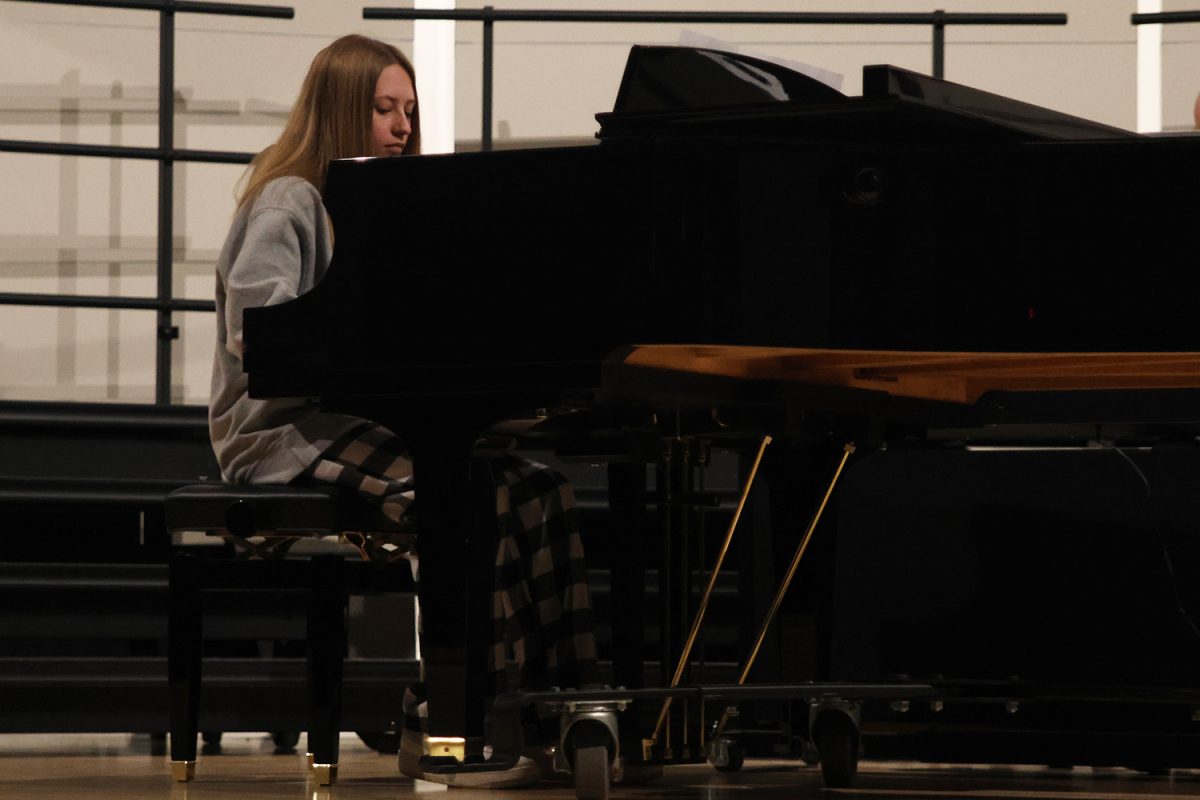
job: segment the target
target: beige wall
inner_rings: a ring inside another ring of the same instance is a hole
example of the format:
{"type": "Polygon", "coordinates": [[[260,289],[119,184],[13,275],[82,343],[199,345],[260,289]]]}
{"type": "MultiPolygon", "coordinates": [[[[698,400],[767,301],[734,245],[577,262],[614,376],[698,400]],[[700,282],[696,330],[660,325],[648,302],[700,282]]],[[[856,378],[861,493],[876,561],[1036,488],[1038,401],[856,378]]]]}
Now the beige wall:
{"type": "MultiPolygon", "coordinates": [[[[1135,0],[1062,0],[1036,3],[1013,0],[860,0],[722,2],[708,0],[491,0],[497,8],[928,11],[1063,11],[1071,18],[1067,27],[1011,28],[955,27],[947,33],[947,78],[1122,127],[1135,126],[1135,30],[1128,22],[1135,0]]],[[[157,13],[0,2],[0,138],[138,145],[156,144],[157,13]]],[[[150,296],[154,291],[156,166],[145,162],[0,153],[0,291],[150,296]]],[[[295,20],[256,20],[180,14],[177,34],[178,146],[253,151],[272,141],[312,54],[335,36],[354,30],[390,40],[411,52],[412,25],[404,22],[364,22],[359,4],[327,0],[295,0],[295,20]]],[[[595,113],[610,108],[630,43],[676,43],[682,28],[670,25],[501,24],[497,26],[495,133],[500,146],[592,137],[595,113]]],[[[0,398],[145,401],[153,400],[154,314],[147,312],[0,306],[0,398]]],[[[923,27],[829,26],[704,26],[688,29],[735,43],[744,49],[808,62],[845,74],[844,92],[858,94],[862,65],[885,62],[927,73],[931,68],[930,30],[923,27]]],[[[211,268],[228,222],[239,167],[191,164],[176,167],[176,292],[183,297],[210,297],[211,268]]],[[[1164,37],[1164,123],[1168,128],[1189,126],[1200,77],[1200,24],[1168,27],[1164,37]]],[[[477,147],[480,119],[481,26],[460,22],[457,29],[457,126],[460,149],[477,147]]],[[[175,348],[175,400],[205,402],[213,331],[211,314],[180,314],[183,337],[175,348]]],[[[1200,2],[1167,1],[1168,11],[1200,7],[1200,2]]]]}

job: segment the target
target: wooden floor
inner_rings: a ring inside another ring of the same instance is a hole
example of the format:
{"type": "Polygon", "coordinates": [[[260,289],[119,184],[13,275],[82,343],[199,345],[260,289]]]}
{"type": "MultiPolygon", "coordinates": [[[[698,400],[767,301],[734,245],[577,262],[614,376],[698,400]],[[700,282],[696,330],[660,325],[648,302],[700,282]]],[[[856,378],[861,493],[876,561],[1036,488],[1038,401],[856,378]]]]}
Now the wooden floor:
{"type": "MultiPolygon", "coordinates": [[[[255,800],[273,798],[300,800],[375,800],[421,796],[448,791],[459,800],[483,797],[532,797],[545,800],[574,798],[569,783],[548,783],[538,788],[490,792],[455,790],[398,776],[393,758],[379,755],[348,734],[342,741],[341,775],[333,788],[320,788],[306,782],[302,754],[276,755],[268,738],[260,735],[226,734],[221,753],[201,756],[195,781],[183,785],[171,782],[166,756],[153,755],[148,737],[66,734],[62,735],[0,735],[0,798],[16,800],[56,800],[63,798],[126,800],[165,798],[172,800],[255,800]]],[[[817,769],[792,761],[751,761],[737,774],[721,774],[704,765],[668,767],[660,781],[640,787],[614,787],[612,797],[714,800],[749,798],[932,798],[1075,800],[1107,800],[1200,797],[1200,771],[1176,771],[1166,777],[1153,777],[1126,770],[1081,768],[1054,770],[1038,767],[964,766],[864,762],[854,790],[823,790],[817,769]]]]}

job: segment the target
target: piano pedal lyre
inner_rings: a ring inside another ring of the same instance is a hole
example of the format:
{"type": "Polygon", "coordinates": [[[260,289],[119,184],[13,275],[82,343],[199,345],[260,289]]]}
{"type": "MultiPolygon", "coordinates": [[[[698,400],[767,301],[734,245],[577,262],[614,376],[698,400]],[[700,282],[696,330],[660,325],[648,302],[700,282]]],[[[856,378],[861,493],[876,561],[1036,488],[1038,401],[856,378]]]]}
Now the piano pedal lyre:
{"type": "MultiPolygon", "coordinates": [[[[750,491],[757,475],[766,448],[773,439],[766,434],[761,441],[748,477],[740,495],[738,503],[715,562],[709,581],[702,596],[691,628],[670,684],[672,688],[679,684],[698,635],[719,574],[750,491]]],[[[664,700],[652,736],[642,741],[644,758],[649,759],[668,719],[672,699],[669,695],[664,700]]],[[[703,741],[698,744],[703,748],[703,741]]],[[[668,751],[667,758],[672,757],[668,751]]],[[[670,751],[670,741],[667,745],[670,751]]]]}
{"type": "MultiPolygon", "coordinates": [[[[757,635],[755,642],[737,681],[737,685],[743,685],[753,666],[769,628],[793,579],[804,554],[849,458],[857,450],[853,442],[844,445],[841,457],[819,506],[814,513],[804,534],[757,635]]],[[[730,717],[736,714],[736,708],[726,707],[712,733],[712,739],[716,740],[720,738],[730,717]]]]}

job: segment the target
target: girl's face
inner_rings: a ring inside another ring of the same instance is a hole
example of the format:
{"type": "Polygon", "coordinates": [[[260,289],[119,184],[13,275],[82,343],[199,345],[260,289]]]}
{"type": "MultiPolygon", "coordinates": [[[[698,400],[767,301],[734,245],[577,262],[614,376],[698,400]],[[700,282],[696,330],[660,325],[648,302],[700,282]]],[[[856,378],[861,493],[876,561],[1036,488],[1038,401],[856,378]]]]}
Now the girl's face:
{"type": "Polygon", "coordinates": [[[398,64],[392,64],[384,69],[377,79],[372,116],[372,141],[373,151],[370,155],[381,157],[401,155],[412,132],[412,116],[416,101],[416,95],[411,76],[398,64]]]}

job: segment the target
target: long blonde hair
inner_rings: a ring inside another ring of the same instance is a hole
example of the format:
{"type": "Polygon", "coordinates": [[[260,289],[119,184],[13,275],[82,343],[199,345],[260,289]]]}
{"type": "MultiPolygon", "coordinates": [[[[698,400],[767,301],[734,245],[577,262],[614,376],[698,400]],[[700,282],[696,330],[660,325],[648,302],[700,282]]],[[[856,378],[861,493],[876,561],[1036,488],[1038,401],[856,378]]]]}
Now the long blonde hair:
{"type": "MultiPolygon", "coordinates": [[[[257,155],[251,163],[248,177],[238,199],[239,209],[251,203],[271,179],[287,176],[297,176],[309,181],[322,193],[330,160],[368,155],[372,151],[371,134],[374,94],[380,72],[396,63],[407,72],[415,87],[416,77],[412,64],[401,51],[387,43],[359,35],[347,35],[336,40],[318,53],[313,61],[283,130],[277,141],[257,155]]],[[[406,141],[405,154],[420,153],[419,103],[414,107],[411,122],[412,132],[406,141]]]]}

